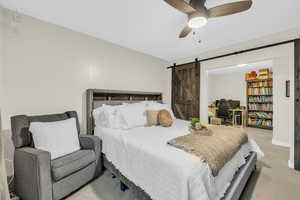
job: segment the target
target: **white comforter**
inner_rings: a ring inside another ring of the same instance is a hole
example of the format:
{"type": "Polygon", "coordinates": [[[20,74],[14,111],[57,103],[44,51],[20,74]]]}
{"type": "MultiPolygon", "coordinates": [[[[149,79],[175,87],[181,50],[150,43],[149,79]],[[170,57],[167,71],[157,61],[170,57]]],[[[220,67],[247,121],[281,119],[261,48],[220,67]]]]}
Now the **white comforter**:
{"type": "Polygon", "coordinates": [[[245,163],[245,157],[252,151],[256,151],[260,157],[264,155],[254,141],[250,139],[248,143],[243,145],[242,147],[232,160],[226,164],[217,177],[213,177],[207,164],[202,162],[196,157],[183,151],[168,145],[166,142],[173,138],[187,134],[188,130],[188,122],[186,121],[175,119],[173,126],[169,128],[159,127],[145,127],[135,128],[128,131],[96,127],[95,134],[103,140],[103,150],[108,160],[112,162],[120,171],[124,175],[149,194],[153,200],[217,200],[224,196],[224,194],[238,168],[245,163]]]}

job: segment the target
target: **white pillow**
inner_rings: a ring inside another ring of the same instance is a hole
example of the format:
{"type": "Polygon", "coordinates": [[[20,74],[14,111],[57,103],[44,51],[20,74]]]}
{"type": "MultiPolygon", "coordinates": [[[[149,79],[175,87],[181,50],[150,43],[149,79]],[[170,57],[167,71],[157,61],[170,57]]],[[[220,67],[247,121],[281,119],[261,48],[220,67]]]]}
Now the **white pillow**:
{"type": "Polygon", "coordinates": [[[103,106],[100,107],[93,110],[93,116],[95,123],[96,127],[97,126],[108,128],[109,126],[109,121],[105,114],[105,112],[103,106]]]}
{"type": "Polygon", "coordinates": [[[168,110],[171,115],[172,119],[175,119],[175,116],[171,108],[172,107],[167,104],[163,104],[151,101],[150,103],[149,101],[148,108],[150,110],[161,110],[163,109],[168,110]]]}
{"type": "Polygon", "coordinates": [[[125,122],[125,126],[123,126],[124,129],[128,129],[138,127],[145,126],[147,122],[147,120],[145,112],[147,110],[147,106],[144,104],[139,103],[136,103],[132,104],[127,104],[119,107],[118,110],[119,115],[124,122],[125,122]]]}
{"type": "Polygon", "coordinates": [[[30,127],[29,130],[32,134],[33,139],[35,148],[47,151],[51,153],[51,159],[55,159],[62,156],[72,153],[72,152],[80,150],[80,146],[79,142],[78,135],[75,118],[71,118],[69,119],[60,121],[52,122],[34,122],[30,123],[30,127]]]}
{"type": "Polygon", "coordinates": [[[150,102],[154,102],[152,101],[141,101],[139,102],[131,103],[127,103],[125,102],[121,104],[123,105],[127,105],[138,104],[142,104],[147,106],[150,102]]]}
{"type": "Polygon", "coordinates": [[[113,126],[114,124],[116,112],[116,108],[115,106],[107,105],[103,105],[104,114],[107,120],[107,125],[108,125],[107,127],[109,128],[113,126]]]}
{"type": "Polygon", "coordinates": [[[127,105],[119,105],[115,106],[107,105],[103,105],[104,114],[106,119],[107,119],[107,128],[118,129],[123,129],[125,125],[125,120],[124,122],[122,115],[121,117],[121,113],[118,111],[118,107],[119,108],[127,105]]]}

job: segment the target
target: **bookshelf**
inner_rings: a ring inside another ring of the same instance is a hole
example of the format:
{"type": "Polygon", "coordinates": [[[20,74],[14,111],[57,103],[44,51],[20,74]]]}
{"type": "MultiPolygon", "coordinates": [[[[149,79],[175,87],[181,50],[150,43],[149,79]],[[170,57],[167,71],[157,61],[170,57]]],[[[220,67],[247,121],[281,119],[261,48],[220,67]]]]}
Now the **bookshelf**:
{"type": "Polygon", "coordinates": [[[252,127],[257,128],[273,130],[273,82],[272,78],[267,78],[269,79],[261,79],[247,80],[247,110],[248,108],[247,117],[247,121],[248,127],[252,127]]]}

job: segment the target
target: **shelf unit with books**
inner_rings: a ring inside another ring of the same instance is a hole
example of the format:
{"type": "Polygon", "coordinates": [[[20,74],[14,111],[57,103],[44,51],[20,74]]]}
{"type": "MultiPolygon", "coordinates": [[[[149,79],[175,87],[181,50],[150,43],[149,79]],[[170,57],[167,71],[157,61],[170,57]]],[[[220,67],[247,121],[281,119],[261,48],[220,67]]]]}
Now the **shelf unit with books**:
{"type": "Polygon", "coordinates": [[[267,78],[269,79],[261,79],[247,80],[247,110],[248,108],[247,117],[247,121],[248,127],[252,127],[257,128],[273,130],[273,82],[272,78],[267,78]]]}

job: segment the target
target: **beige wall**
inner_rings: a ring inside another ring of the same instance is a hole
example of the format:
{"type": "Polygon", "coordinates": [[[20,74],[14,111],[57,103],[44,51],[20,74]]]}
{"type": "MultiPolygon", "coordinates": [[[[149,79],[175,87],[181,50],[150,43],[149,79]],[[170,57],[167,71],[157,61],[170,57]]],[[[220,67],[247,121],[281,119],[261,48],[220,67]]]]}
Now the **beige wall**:
{"type": "Polygon", "coordinates": [[[3,99],[3,62],[4,64],[3,56],[4,42],[4,38],[3,34],[4,24],[2,20],[3,18],[3,10],[0,6],[0,131],[1,129],[1,111],[3,99]]]}
{"type": "Polygon", "coordinates": [[[1,20],[3,18],[2,13],[2,9],[0,6],[0,199],[6,200],[10,199],[9,198],[6,173],[6,164],[4,156],[4,146],[2,129],[1,122],[1,112],[3,96],[3,87],[2,89],[3,84],[2,80],[3,72],[2,73],[3,65],[3,46],[4,48],[3,41],[4,41],[3,34],[3,24],[1,20]]]}
{"type": "MultiPolygon", "coordinates": [[[[4,10],[5,17],[4,20],[5,27],[4,32],[4,52],[0,58],[4,57],[4,69],[0,64],[0,75],[4,74],[3,78],[4,86],[4,101],[2,105],[2,121],[4,132],[4,138],[6,146],[5,156],[8,160],[12,160],[13,154],[13,146],[10,139],[10,117],[19,114],[40,114],[62,112],[69,110],[77,110],[80,119],[81,127],[84,132],[85,126],[85,91],[89,88],[162,92],[165,97],[168,92],[167,89],[168,84],[165,78],[167,71],[165,67],[167,63],[163,60],[140,53],[64,28],[37,20],[27,16],[21,15],[20,22],[16,24],[12,23],[12,11],[4,10]]],[[[8,174],[12,174],[12,161],[7,161],[8,174]]],[[[0,38],[0,43],[3,42],[0,38]]]]}
{"type": "MultiPolygon", "coordinates": [[[[61,112],[67,110],[75,110],[78,112],[82,127],[85,128],[85,90],[89,88],[147,91],[157,91],[166,93],[166,89],[165,70],[166,62],[160,59],[146,55],[82,34],[54,25],[50,24],[22,15],[21,21],[15,29],[11,27],[6,29],[5,48],[4,57],[5,55],[4,81],[5,91],[5,107],[3,110],[3,123],[4,129],[10,129],[10,124],[9,117],[18,114],[37,114],[61,112]]],[[[6,11],[6,18],[8,22],[11,16],[10,12],[6,11]]]]}
{"type": "Polygon", "coordinates": [[[240,71],[236,72],[229,72],[214,74],[208,74],[208,104],[212,104],[215,101],[223,98],[226,99],[239,100],[241,106],[246,106],[246,83],[244,79],[245,75],[246,72],[240,71]]]}
{"type": "Polygon", "coordinates": [[[5,10],[3,10],[0,5],[0,133],[1,135],[2,127],[2,113],[4,98],[3,78],[4,60],[4,28],[3,11],[5,10]]]}

